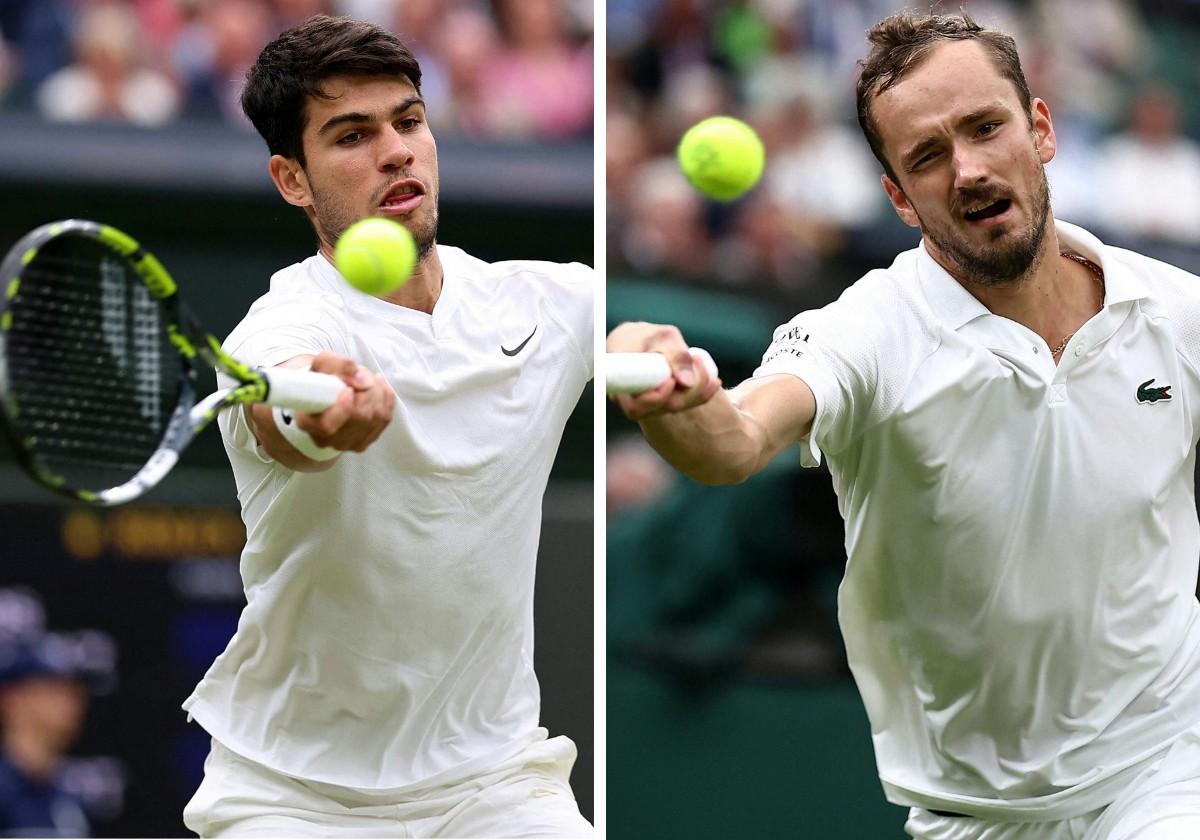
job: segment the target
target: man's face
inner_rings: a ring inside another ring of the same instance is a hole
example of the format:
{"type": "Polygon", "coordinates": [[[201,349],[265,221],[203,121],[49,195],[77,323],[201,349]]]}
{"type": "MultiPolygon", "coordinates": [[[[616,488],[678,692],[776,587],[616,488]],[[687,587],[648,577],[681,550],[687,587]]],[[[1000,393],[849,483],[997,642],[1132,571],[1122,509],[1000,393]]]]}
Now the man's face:
{"type": "Polygon", "coordinates": [[[1049,191],[1043,166],[1054,156],[1055,142],[1049,112],[1044,103],[1035,99],[1031,125],[1012,82],[1002,77],[981,45],[967,41],[940,45],[897,84],[876,98],[872,107],[887,159],[899,178],[898,185],[885,175],[883,184],[900,217],[909,224],[920,227],[932,255],[956,277],[982,285],[999,286],[1022,278],[1039,259],[1049,217],[1049,191]]]}
{"type": "Polygon", "coordinates": [[[337,76],[327,80],[321,88],[331,99],[309,97],[303,140],[306,162],[303,168],[311,210],[321,243],[331,248],[350,225],[366,216],[382,216],[402,223],[412,233],[422,257],[430,251],[436,241],[439,185],[436,144],[427,122],[423,101],[410,81],[388,77],[337,76]]]}
{"type": "Polygon", "coordinates": [[[67,750],[78,737],[88,705],[87,691],[75,681],[55,676],[29,677],[3,690],[0,700],[0,713],[7,728],[20,731],[59,752],[67,750]]]}

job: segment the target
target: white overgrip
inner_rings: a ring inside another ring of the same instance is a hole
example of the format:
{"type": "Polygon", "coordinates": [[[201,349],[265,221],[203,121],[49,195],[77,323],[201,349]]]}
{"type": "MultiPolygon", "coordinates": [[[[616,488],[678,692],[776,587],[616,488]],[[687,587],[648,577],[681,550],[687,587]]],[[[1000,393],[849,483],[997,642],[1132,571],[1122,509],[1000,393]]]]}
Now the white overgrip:
{"type": "Polygon", "coordinates": [[[341,391],[348,386],[337,376],[305,370],[277,367],[259,370],[268,381],[268,391],[265,404],[305,412],[320,412],[334,403],[341,391]]]}
{"type": "MultiPolygon", "coordinates": [[[[659,387],[671,373],[669,364],[662,354],[651,352],[647,353],[605,353],[605,372],[606,394],[636,394],[659,387]]],[[[689,348],[692,355],[704,365],[711,377],[716,378],[718,373],[715,363],[710,354],[702,348],[689,348]]]]}

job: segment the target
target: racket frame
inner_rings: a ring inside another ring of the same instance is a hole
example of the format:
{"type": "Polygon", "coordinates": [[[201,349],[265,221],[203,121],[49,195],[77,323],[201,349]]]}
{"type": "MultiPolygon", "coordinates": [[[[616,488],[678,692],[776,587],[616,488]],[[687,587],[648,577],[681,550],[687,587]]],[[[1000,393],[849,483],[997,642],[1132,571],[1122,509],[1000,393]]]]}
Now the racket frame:
{"type": "Polygon", "coordinates": [[[226,354],[217,338],[203,330],[179,299],[177,285],[162,263],[128,234],[110,226],[78,218],[46,223],[23,236],[0,262],[0,280],[5,292],[0,304],[0,418],[22,467],[39,483],[54,492],[75,500],[102,506],[121,504],[141,495],[160,482],[177,462],[185,446],[227,406],[270,401],[269,377],[226,354]],[[132,269],[161,309],[169,342],[181,356],[178,400],[155,451],[132,477],[116,487],[94,490],[69,487],[65,478],[49,469],[34,452],[35,440],[22,428],[21,410],[11,392],[6,338],[13,322],[12,303],[20,291],[21,275],[48,243],[62,236],[84,237],[100,243],[132,269]],[[219,389],[196,403],[198,365],[201,361],[238,381],[235,387],[219,389]]]}

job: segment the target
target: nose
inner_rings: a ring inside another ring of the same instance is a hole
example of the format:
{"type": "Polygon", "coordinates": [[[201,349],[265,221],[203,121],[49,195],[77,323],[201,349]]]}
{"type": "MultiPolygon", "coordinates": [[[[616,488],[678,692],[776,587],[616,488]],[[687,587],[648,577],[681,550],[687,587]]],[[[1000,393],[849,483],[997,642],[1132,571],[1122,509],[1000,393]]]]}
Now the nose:
{"type": "Polygon", "coordinates": [[[960,145],[955,148],[953,160],[955,179],[955,189],[961,189],[977,185],[987,180],[988,172],[983,160],[983,156],[974,149],[966,145],[960,145]]]}
{"type": "Polygon", "coordinates": [[[397,130],[395,126],[390,126],[385,129],[381,149],[379,165],[381,170],[406,169],[411,165],[414,159],[414,154],[404,134],[397,130]]]}

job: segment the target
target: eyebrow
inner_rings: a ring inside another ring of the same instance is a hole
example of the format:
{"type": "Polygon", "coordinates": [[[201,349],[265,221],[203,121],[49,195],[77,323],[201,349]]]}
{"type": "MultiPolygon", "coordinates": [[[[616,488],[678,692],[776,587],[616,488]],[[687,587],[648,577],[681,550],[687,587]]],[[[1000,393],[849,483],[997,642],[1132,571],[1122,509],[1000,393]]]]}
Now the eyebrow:
{"type": "MultiPolygon", "coordinates": [[[[964,116],[955,122],[955,127],[957,128],[977,122],[1002,110],[1006,110],[1002,104],[997,102],[976,110],[964,116]]],[[[940,141],[935,135],[924,139],[901,156],[901,162],[906,168],[916,161],[925,151],[934,146],[940,141]]]]}
{"type": "MultiPolygon", "coordinates": [[[[325,121],[318,131],[318,136],[326,135],[341,125],[349,123],[359,124],[377,121],[375,115],[371,113],[357,112],[346,112],[334,116],[325,121]]],[[[391,118],[399,117],[416,105],[424,106],[424,100],[419,96],[414,96],[406,99],[397,104],[390,113],[391,118]]]]}

